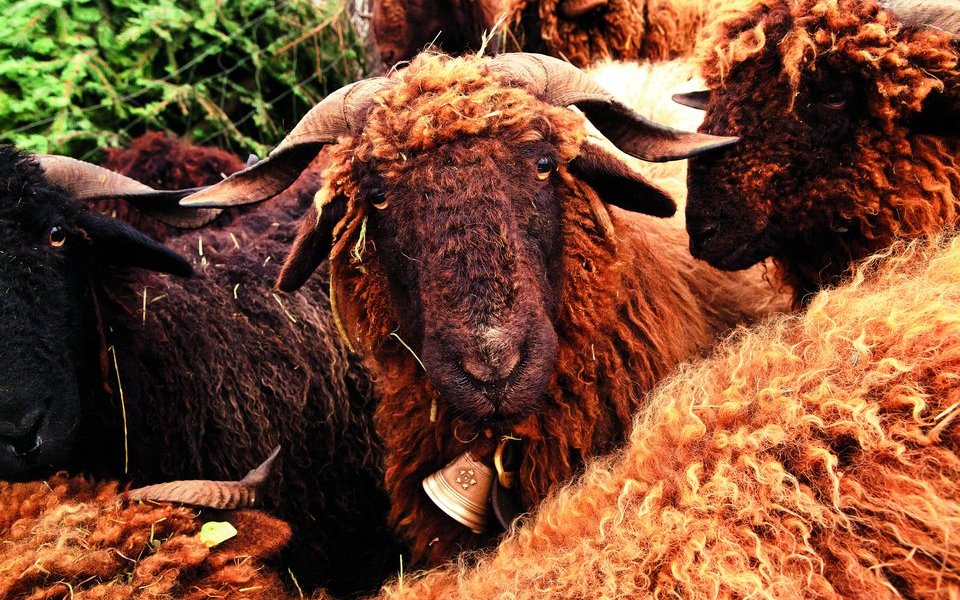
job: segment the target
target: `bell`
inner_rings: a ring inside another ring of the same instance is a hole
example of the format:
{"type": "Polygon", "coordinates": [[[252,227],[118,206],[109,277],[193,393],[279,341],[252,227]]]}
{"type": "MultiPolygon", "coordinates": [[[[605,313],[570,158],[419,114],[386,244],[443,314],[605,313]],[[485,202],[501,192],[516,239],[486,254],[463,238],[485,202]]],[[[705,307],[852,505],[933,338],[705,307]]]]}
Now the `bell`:
{"type": "Polygon", "coordinates": [[[475,533],[483,533],[486,529],[489,501],[493,479],[492,470],[478,460],[469,451],[460,455],[442,469],[426,477],[421,484],[430,499],[449,516],[470,529],[475,533]]]}

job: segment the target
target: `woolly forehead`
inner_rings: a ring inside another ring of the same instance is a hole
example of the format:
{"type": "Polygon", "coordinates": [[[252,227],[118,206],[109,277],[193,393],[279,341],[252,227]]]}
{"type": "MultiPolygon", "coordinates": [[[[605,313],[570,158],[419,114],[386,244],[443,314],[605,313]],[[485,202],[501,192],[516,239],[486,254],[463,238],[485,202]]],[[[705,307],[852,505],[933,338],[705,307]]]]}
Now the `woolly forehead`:
{"type": "Polygon", "coordinates": [[[857,73],[876,84],[875,100],[882,99],[883,108],[874,106],[875,111],[894,117],[894,111],[918,111],[923,100],[934,90],[942,89],[944,77],[956,77],[950,72],[957,67],[956,53],[951,50],[951,37],[948,33],[929,28],[918,31],[904,31],[889,12],[880,9],[876,0],[758,0],[747,14],[732,11],[719,16],[712,24],[698,48],[698,57],[709,86],[713,89],[721,88],[728,75],[739,65],[760,60],[769,52],[775,52],[794,98],[800,90],[803,73],[812,72],[825,61],[848,72],[857,73]]]}
{"type": "Polygon", "coordinates": [[[453,142],[470,144],[471,139],[498,141],[506,151],[520,144],[542,140],[554,145],[561,163],[574,158],[586,133],[583,117],[568,109],[548,105],[520,87],[513,86],[491,74],[485,62],[474,58],[460,59],[426,55],[417,59],[401,74],[399,83],[379,94],[362,130],[354,140],[355,158],[360,161],[377,163],[384,177],[405,171],[418,161],[409,161],[425,153],[442,153],[443,146],[453,142]]]}

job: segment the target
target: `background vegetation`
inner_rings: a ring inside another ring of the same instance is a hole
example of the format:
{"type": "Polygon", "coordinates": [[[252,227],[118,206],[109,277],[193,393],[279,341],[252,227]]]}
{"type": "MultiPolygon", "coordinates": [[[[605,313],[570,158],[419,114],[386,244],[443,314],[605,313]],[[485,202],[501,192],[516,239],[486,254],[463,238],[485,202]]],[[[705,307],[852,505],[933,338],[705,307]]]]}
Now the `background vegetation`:
{"type": "Polygon", "coordinates": [[[28,151],[61,153],[96,161],[103,146],[121,144],[148,129],[165,130],[244,155],[248,152],[264,153],[324,94],[364,75],[364,53],[341,0],[0,0],[0,142],[13,143],[28,151]]]}

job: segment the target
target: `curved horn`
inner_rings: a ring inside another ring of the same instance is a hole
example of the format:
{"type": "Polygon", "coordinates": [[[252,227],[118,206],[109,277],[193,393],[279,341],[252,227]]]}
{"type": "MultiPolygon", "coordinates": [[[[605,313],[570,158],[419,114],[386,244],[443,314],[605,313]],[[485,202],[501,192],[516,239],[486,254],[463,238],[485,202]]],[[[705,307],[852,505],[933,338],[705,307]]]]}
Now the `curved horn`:
{"type": "Polygon", "coordinates": [[[33,156],[43,169],[47,180],[71,192],[77,200],[90,201],[105,199],[121,199],[130,203],[139,210],[164,223],[179,228],[195,228],[204,226],[215,219],[222,211],[209,209],[186,211],[178,206],[177,201],[203,188],[194,188],[183,190],[156,190],[135,180],[96,165],[68,157],[56,155],[38,154],[33,156]]]}
{"type": "Polygon", "coordinates": [[[672,101],[678,104],[699,110],[706,110],[710,100],[711,94],[711,90],[702,90],[684,93],[680,93],[672,95],[672,101]]]}
{"type": "Polygon", "coordinates": [[[542,100],[561,106],[575,105],[582,110],[591,123],[619,148],[628,154],[646,161],[661,162],[686,158],[728,146],[737,142],[738,138],[679,131],[650,121],[617,100],[589,76],[576,67],[553,57],[528,53],[508,53],[492,59],[493,68],[525,83],[528,90],[542,100]]]}
{"type": "Polygon", "coordinates": [[[372,105],[373,94],[388,86],[391,81],[384,76],[360,81],[341,88],[313,107],[271,153],[266,158],[214,185],[184,199],[180,206],[197,207],[219,207],[254,204],[264,201],[278,194],[294,182],[325,145],[335,143],[340,136],[358,131],[372,105]]]}
{"type": "Polygon", "coordinates": [[[951,33],[956,36],[960,36],[960,4],[954,0],[881,0],[880,5],[900,18],[903,23],[909,26],[929,26],[938,28],[951,33]]]}
{"type": "Polygon", "coordinates": [[[224,510],[255,507],[260,490],[271,473],[281,447],[277,446],[263,463],[251,471],[240,481],[182,480],[141,487],[127,492],[124,496],[132,500],[142,500],[172,502],[224,510]]]}
{"type": "Polygon", "coordinates": [[[562,17],[569,20],[578,18],[608,4],[608,0],[565,0],[559,4],[559,12],[562,17]]]}

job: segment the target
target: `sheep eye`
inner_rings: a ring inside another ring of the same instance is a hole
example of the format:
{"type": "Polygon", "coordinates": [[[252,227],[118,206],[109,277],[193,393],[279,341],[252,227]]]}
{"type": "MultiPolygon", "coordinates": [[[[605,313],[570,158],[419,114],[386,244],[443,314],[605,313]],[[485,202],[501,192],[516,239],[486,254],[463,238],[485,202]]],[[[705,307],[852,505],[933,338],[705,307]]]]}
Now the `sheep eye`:
{"type": "Polygon", "coordinates": [[[369,197],[374,208],[381,210],[385,210],[389,205],[389,200],[386,195],[382,190],[376,190],[370,193],[369,197]]]}
{"type": "Polygon", "coordinates": [[[62,227],[55,226],[49,231],[48,238],[49,244],[53,247],[62,247],[65,243],[67,239],[66,231],[62,227]]]}
{"type": "Polygon", "coordinates": [[[835,110],[840,110],[846,107],[848,99],[848,94],[841,90],[834,90],[823,96],[819,103],[822,106],[828,109],[835,110]]]}
{"type": "Polygon", "coordinates": [[[543,181],[547,179],[553,171],[555,167],[554,161],[546,157],[542,157],[537,160],[536,166],[537,170],[537,179],[543,181]]]}

